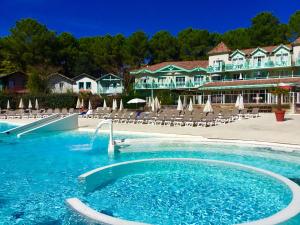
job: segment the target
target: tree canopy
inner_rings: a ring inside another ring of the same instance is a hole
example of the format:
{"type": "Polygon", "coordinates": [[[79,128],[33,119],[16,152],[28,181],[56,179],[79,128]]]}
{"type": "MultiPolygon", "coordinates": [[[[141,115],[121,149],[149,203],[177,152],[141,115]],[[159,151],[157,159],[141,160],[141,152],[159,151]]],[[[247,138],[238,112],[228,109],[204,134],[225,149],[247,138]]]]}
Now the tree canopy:
{"type": "Polygon", "coordinates": [[[167,31],[159,31],[152,36],[148,36],[144,31],[138,31],[133,33],[127,37],[121,34],[79,38],[74,37],[72,34],[64,32],[59,34],[50,30],[44,25],[33,19],[22,19],[16,22],[15,26],[11,28],[9,35],[0,39],[0,73],[7,73],[19,70],[33,75],[32,80],[42,80],[46,79],[47,75],[54,70],[67,76],[72,77],[82,73],[88,73],[96,76],[101,74],[110,72],[120,74],[126,76],[130,70],[137,68],[147,63],[158,63],[163,61],[184,60],[194,60],[207,58],[207,53],[222,40],[232,49],[237,49],[286,43],[294,40],[300,36],[300,10],[291,15],[288,24],[281,23],[278,18],[271,13],[267,12],[263,12],[252,18],[250,27],[244,28],[239,28],[228,31],[223,34],[210,32],[206,30],[200,29],[188,28],[181,31],[177,35],[173,35],[167,31]],[[37,77],[37,70],[41,75],[37,77]]]}

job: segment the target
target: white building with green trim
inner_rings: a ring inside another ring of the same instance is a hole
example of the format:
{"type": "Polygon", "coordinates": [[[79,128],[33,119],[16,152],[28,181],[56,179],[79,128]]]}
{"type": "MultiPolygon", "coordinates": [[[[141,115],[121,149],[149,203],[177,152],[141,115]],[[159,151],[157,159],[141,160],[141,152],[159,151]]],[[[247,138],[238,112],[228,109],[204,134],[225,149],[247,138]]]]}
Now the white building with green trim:
{"type": "Polygon", "coordinates": [[[223,104],[235,102],[237,95],[243,94],[245,103],[258,104],[272,104],[277,101],[276,97],[271,94],[271,90],[278,85],[284,86],[290,90],[290,96],[286,96],[282,102],[294,101],[300,103],[300,37],[293,43],[247,49],[237,49],[233,50],[229,48],[222,42],[209,52],[207,61],[195,61],[165,62],[145,67],[131,72],[135,77],[135,90],[149,90],[153,92],[158,89],[165,89],[174,90],[185,95],[190,95],[197,99],[199,103],[204,103],[208,95],[210,95],[213,103],[219,103],[223,104]]]}

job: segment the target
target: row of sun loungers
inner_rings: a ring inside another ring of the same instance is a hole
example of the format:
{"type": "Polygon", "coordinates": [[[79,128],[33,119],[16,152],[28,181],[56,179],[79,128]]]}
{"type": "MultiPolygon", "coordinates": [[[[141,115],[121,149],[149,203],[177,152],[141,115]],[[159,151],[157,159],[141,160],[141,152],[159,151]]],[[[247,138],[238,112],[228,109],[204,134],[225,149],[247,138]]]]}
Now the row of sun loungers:
{"type": "Polygon", "coordinates": [[[141,124],[173,126],[203,126],[205,127],[210,126],[214,126],[218,124],[223,124],[233,122],[236,120],[244,118],[254,118],[259,116],[259,108],[255,108],[249,111],[246,109],[240,111],[236,109],[232,111],[227,110],[227,111],[216,110],[211,113],[204,113],[199,110],[196,110],[192,112],[186,111],[178,111],[175,109],[169,109],[163,110],[158,113],[150,112],[144,112],[138,113],[125,110],[121,111],[99,110],[93,113],[86,115],[82,115],[82,117],[87,118],[91,118],[112,119],[114,123],[133,124],[141,124]]]}
{"type": "Polygon", "coordinates": [[[63,116],[68,115],[73,113],[77,113],[78,111],[73,108],[68,109],[66,108],[59,109],[59,108],[52,109],[50,108],[46,110],[45,109],[35,110],[25,110],[21,109],[17,110],[5,110],[0,112],[0,119],[9,119],[20,118],[18,119],[27,118],[44,118],[51,115],[56,114],[60,114],[63,116]]]}

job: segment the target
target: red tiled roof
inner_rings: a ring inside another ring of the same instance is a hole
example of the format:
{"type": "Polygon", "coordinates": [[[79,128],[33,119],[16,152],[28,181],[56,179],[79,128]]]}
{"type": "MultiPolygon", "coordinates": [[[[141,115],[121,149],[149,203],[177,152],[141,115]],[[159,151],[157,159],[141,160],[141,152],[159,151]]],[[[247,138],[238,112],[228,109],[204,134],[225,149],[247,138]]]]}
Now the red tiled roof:
{"type": "Polygon", "coordinates": [[[300,45],[300,37],[299,37],[292,43],[295,45],[300,45]]]}
{"type": "Polygon", "coordinates": [[[146,66],[140,69],[146,69],[151,71],[155,71],[164,67],[169,66],[167,65],[172,65],[186,69],[190,70],[198,67],[207,68],[208,64],[208,60],[196,60],[192,61],[182,61],[164,62],[148,66],[146,66]]]}
{"type": "Polygon", "coordinates": [[[208,55],[215,54],[226,53],[231,52],[231,49],[227,47],[227,46],[224,42],[220,42],[219,44],[210,51],[209,50],[208,55]]]}
{"type": "Polygon", "coordinates": [[[300,77],[296,77],[292,78],[281,78],[265,79],[249,80],[245,80],[227,81],[222,81],[210,82],[203,85],[203,87],[212,87],[229,86],[248,85],[267,84],[292,83],[299,83],[300,85],[300,77]]]}
{"type": "MultiPolygon", "coordinates": [[[[271,52],[279,46],[281,45],[274,45],[272,46],[259,47],[253,48],[243,49],[239,50],[243,52],[247,55],[250,55],[252,52],[258,48],[260,48],[266,51],[267,52],[271,52]]],[[[287,45],[283,45],[289,48],[291,48],[291,44],[285,44],[287,45]]]]}

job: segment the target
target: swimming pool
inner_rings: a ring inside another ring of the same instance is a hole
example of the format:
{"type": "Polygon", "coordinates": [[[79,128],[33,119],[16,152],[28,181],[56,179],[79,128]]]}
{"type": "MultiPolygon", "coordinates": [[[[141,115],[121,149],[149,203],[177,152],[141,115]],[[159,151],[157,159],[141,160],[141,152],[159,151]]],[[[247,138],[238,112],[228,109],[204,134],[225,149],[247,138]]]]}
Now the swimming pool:
{"type": "MultiPolygon", "coordinates": [[[[150,158],[163,158],[170,157],[213,159],[239,163],[269,170],[287,177],[299,183],[300,173],[300,155],[296,153],[274,152],[267,148],[263,148],[211,145],[188,144],[144,145],[142,140],[152,138],[145,135],[138,145],[129,147],[126,152],[117,155],[113,158],[109,158],[106,151],[108,139],[108,135],[99,135],[92,150],[88,150],[85,144],[90,142],[91,134],[86,132],[64,132],[62,133],[51,133],[44,135],[31,135],[17,140],[13,139],[8,139],[0,141],[0,179],[2,183],[0,187],[0,221],[4,224],[75,224],[77,221],[71,221],[64,200],[71,197],[88,198],[83,192],[82,188],[77,179],[79,175],[95,168],[110,164],[132,160],[150,158]],[[141,151],[131,151],[130,148],[141,151]]],[[[136,136],[115,135],[119,138],[140,138],[136,136]]],[[[0,129],[5,130],[7,125],[0,124],[0,129]]]]}

